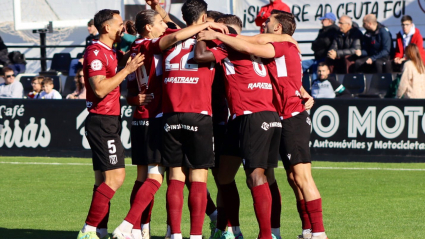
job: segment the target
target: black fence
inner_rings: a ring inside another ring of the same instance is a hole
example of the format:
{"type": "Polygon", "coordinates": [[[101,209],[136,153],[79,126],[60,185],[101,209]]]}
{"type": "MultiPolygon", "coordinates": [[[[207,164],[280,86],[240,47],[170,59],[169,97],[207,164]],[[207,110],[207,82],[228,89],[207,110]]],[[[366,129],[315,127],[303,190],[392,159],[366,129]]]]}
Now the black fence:
{"type": "MultiPolygon", "coordinates": [[[[313,160],[332,161],[400,162],[425,162],[425,119],[424,110],[425,100],[369,99],[332,99],[330,100],[316,100],[315,106],[311,111],[311,119],[305,122],[312,125],[310,144],[313,160]]],[[[88,113],[86,109],[84,100],[8,100],[0,99],[0,107],[5,113],[2,120],[4,127],[0,135],[0,156],[48,156],[71,157],[92,157],[85,135],[84,121],[88,113]]],[[[121,112],[123,117],[121,138],[128,156],[130,156],[130,131],[133,109],[122,101],[121,112]]]]}

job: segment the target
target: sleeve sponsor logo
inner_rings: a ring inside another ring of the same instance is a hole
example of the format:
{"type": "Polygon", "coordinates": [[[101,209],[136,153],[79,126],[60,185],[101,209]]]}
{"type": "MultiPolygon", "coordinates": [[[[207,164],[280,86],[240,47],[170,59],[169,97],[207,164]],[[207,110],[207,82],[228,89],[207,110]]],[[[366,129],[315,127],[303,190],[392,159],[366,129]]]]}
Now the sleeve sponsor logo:
{"type": "Polygon", "coordinates": [[[97,71],[102,69],[102,62],[100,60],[96,59],[97,60],[93,60],[90,65],[93,71],[97,71]]]}

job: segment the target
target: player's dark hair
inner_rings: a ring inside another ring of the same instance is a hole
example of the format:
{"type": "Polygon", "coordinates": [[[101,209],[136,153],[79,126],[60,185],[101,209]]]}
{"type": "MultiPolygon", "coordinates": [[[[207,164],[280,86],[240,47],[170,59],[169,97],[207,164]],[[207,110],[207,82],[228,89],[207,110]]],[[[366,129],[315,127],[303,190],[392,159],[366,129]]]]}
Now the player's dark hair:
{"type": "Polygon", "coordinates": [[[94,20],[92,19],[90,19],[87,25],[88,26],[90,26],[94,25],[94,20]]]}
{"type": "Polygon", "coordinates": [[[228,25],[227,26],[228,30],[230,34],[236,34],[237,35],[238,34],[236,30],[232,27],[228,25]]]}
{"type": "Polygon", "coordinates": [[[404,15],[401,19],[401,23],[404,23],[402,22],[408,21],[413,22],[412,17],[409,15],[404,15]]]}
{"type": "Polygon", "coordinates": [[[53,84],[53,79],[49,77],[44,77],[43,82],[42,80],[42,85],[51,84],[53,85],[54,83],[53,84]]]}
{"type": "Polygon", "coordinates": [[[159,13],[151,9],[147,9],[147,10],[140,11],[136,16],[135,25],[135,27],[137,31],[140,35],[142,35],[145,29],[145,27],[147,24],[152,25],[154,24],[154,20],[156,15],[159,14],[159,13]]]}
{"type": "Polygon", "coordinates": [[[294,34],[296,28],[296,24],[294,15],[291,13],[274,9],[273,11],[272,9],[271,15],[274,15],[274,18],[281,24],[282,28],[282,34],[287,34],[291,36],[294,34]]]}
{"type": "Polygon", "coordinates": [[[216,21],[216,20],[224,15],[223,13],[216,11],[210,10],[208,11],[207,12],[207,18],[215,19],[213,20],[216,21]]]}
{"type": "Polygon", "coordinates": [[[318,62],[318,67],[323,67],[324,66],[328,67],[329,70],[329,68],[328,64],[327,64],[324,62],[320,62],[319,64],[318,62]]]}
{"type": "Polygon", "coordinates": [[[216,22],[221,23],[223,23],[227,25],[235,25],[241,28],[242,30],[242,22],[240,18],[238,16],[230,14],[224,14],[224,15],[216,20],[216,22]]]}
{"type": "Polygon", "coordinates": [[[135,23],[134,22],[130,20],[126,20],[124,23],[124,25],[128,34],[133,35],[135,36],[137,33],[137,31],[135,27],[135,23]]]}
{"type": "Polygon", "coordinates": [[[32,82],[36,81],[41,84],[45,77],[43,76],[36,76],[30,81],[32,82]]]}
{"type": "Polygon", "coordinates": [[[169,29],[178,29],[177,25],[173,22],[168,22],[166,23],[169,29]]]}
{"type": "Polygon", "coordinates": [[[103,26],[105,22],[111,20],[115,14],[119,14],[121,13],[117,10],[105,9],[101,10],[94,16],[94,24],[97,30],[101,33],[103,29],[103,26]]]}
{"type": "Polygon", "coordinates": [[[187,0],[183,5],[181,9],[182,13],[182,16],[184,20],[188,26],[192,25],[195,21],[197,21],[200,17],[201,16],[207,12],[207,3],[203,0],[187,0]]]}

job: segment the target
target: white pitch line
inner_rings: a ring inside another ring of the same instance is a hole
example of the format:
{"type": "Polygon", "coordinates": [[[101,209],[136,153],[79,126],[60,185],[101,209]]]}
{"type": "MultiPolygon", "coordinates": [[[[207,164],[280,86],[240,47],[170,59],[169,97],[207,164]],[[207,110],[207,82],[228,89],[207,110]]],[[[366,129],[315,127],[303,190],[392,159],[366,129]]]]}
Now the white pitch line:
{"type": "MultiPolygon", "coordinates": [[[[377,170],[398,171],[425,171],[425,169],[418,169],[398,168],[360,168],[352,167],[354,168],[348,167],[312,167],[312,169],[316,169],[335,170],[377,170]]],[[[0,164],[13,164],[20,165],[18,164],[27,165],[62,165],[81,166],[92,166],[92,164],[90,163],[55,163],[35,162],[8,162],[0,161],[0,164]]],[[[133,166],[135,165],[129,164],[124,165],[127,166],[133,166]]],[[[280,166],[277,168],[285,168],[281,166],[280,166]]]]}

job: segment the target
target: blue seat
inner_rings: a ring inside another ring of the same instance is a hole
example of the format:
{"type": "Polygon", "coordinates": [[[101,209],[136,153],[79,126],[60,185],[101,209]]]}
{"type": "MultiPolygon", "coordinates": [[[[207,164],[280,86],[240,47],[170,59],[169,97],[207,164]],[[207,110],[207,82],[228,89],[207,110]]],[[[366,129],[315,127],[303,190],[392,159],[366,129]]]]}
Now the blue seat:
{"type": "Polygon", "coordinates": [[[359,73],[349,73],[344,76],[343,84],[347,90],[348,89],[353,95],[358,95],[365,92],[366,86],[365,82],[365,78],[363,74],[359,73]]]}

